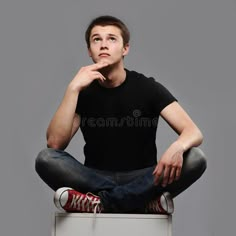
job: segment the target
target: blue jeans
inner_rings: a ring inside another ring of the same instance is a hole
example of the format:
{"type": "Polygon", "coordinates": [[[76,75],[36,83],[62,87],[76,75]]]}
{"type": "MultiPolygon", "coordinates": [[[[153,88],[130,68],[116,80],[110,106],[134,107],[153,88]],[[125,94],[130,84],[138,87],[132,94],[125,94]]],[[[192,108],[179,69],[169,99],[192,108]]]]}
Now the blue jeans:
{"type": "Polygon", "coordinates": [[[158,185],[154,185],[154,177],[152,173],[156,167],[154,166],[137,170],[121,172],[115,172],[93,169],[85,166],[65,151],[48,148],[40,152],[37,157],[35,167],[37,172],[44,182],[55,191],[61,187],[70,187],[80,192],[85,193],[90,192],[100,197],[102,205],[106,212],[138,212],[142,213],[146,203],[158,196],[163,192],[168,191],[173,198],[182,192],[192,184],[202,175],[206,168],[206,160],[202,151],[198,148],[193,148],[184,153],[184,160],[180,179],[165,187],[158,185]]]}

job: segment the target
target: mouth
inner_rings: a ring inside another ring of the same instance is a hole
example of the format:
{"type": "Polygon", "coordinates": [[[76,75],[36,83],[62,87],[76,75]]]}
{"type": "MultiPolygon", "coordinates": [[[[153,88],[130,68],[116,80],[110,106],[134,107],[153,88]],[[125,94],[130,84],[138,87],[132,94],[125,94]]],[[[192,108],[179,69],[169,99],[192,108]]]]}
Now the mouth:
{"type": "Polygon", "coordinates": [[[101,53],[100,55],[99,53],[99,57],[107,57],[111,55],[107,53],[101,53]]]}

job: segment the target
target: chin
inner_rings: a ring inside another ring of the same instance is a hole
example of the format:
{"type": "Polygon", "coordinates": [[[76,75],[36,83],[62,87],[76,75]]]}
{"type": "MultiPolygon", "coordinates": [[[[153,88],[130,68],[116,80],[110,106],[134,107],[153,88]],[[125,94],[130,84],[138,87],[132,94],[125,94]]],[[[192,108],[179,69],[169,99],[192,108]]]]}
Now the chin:
{"type": "Polygon", "coordinates": [[[110,60],[107,58],[101,58],[97,61],[100,62],[105,62],[109,64],[112,64],[110,60]]]}

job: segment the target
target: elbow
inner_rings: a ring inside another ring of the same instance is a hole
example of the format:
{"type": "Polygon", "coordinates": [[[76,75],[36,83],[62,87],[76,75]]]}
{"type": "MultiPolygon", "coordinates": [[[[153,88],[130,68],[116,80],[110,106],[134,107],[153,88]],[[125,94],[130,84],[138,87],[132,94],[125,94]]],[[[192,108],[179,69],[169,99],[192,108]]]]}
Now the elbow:
{"type": "Polygon", "coordinates": [[[204,137],[201,131],[197,128],[197,136],[196,134],[197,138],[197,145],[195,146],[198,146],[202,144],[203,142],[204,137]]]}
{"type": "Polygon", "coordinates": [[[60,141],[55,139],[56,138],[49,137],[47,140],[47,147],[50,148],[60,150],[64,150],[67,146],[68,145],[60,141]]]}

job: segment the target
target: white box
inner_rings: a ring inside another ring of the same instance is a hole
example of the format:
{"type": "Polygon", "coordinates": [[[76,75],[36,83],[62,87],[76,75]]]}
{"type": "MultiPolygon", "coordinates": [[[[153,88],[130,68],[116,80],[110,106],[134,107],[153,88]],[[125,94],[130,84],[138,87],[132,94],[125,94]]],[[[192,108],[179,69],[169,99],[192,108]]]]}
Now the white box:
{"type": "Polygon", "coordinates": [[[99,213],[95,214],[91,213],[58,213],[56,212],[53,218],[52,236],[129,236],[172,236],[172,215],[135,214],[111,214],[99,213]]]}

